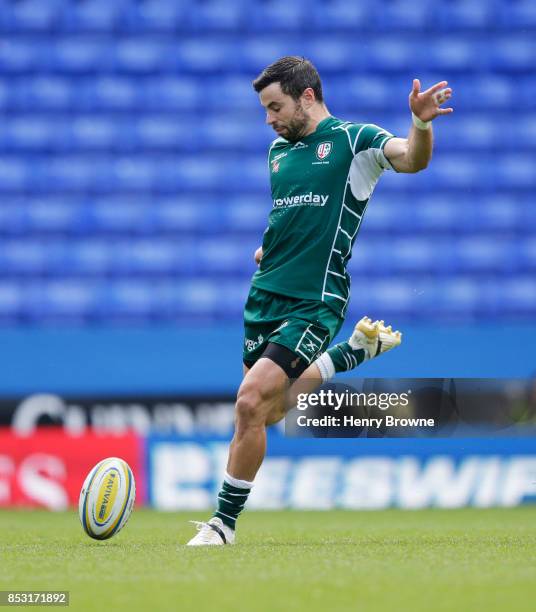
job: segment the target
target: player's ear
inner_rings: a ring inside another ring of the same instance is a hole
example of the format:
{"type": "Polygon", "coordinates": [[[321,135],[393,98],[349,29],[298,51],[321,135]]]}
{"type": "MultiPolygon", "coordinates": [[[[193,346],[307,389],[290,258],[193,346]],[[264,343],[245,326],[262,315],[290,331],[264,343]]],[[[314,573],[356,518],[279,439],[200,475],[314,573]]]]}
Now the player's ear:
{"type": "Polygon", "coordinates": [[[301,98],[302,104],[307,108],[311,106],[316,100],[316,97],[314,91],[311,87],[309,87],[304,90],[300,98],[301,98]]]}

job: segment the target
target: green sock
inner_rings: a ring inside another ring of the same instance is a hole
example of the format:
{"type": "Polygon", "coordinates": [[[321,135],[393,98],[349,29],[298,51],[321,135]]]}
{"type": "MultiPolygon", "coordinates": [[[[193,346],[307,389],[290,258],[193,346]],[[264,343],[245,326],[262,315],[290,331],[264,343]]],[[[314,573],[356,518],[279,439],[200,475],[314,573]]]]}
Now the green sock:
{"type": "Polygon", "coordinates": [[[363,362],[366,356],[364,349],[353,349],[348,342],[342,342],[327,350],[327,352],[332,361],[336,373],[349,371],[355,368],[363,362]]]}
{"type": "Polygon", "coordinates": [[[237,487],[224,480],[222,487],[218,495],[218,507],[213,516],[219,517],[225,525],[234,530],[238,516],[243,509],[252,488],[237,487]]]}

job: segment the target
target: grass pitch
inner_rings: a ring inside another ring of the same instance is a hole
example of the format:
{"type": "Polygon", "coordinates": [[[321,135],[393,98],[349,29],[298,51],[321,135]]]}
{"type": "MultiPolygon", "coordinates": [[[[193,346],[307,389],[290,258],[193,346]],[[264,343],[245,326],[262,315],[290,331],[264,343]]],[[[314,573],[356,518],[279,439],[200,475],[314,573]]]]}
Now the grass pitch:
{"type": "Polygon", "coordinates": [[[233,612],[251,611],[412,611],[504,611],[513,612],[535,610],[536,593],[536,507],[512,509],[355,512],[246,512],[239,522],[239,545],[194,550],[181,546],[194,532],[187,519],[207,519],[207,514],[169,514],[137,509],[122,533],[107,542],[92,541],[84,534],[76,512],[52,513],[37,511],[0,511],[0,590],[70,590],[71,610],[147,611],[160,610],[233,612]]]}

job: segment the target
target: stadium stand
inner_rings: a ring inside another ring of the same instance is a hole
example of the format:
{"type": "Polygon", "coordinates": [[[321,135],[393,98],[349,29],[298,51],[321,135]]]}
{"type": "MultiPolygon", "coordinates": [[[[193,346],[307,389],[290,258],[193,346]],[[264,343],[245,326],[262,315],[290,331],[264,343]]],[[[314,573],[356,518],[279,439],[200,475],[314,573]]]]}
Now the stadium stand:
{"type": "Polygon", "coordinates": [[[349,267],[354,282],[350,314],[426,320],[493,320],[536,315],[536,216],[532,194],[536,185],[536,4],[529,0],[456,1],[417,3],[401,0],[373,3],[362,0],[260,1],[252,13],[245,1],[107,0],[0,1],[0,197],[0,322],[23,324],[29,322],[206,321],[239,319],[253,267],[252,255],[261,239],[271,205],[265,155],[272,136],[250,83],[259,70],[279,56],[294,53],[310,56],[322,73],[327,104],[334,115],[361,122],[374,122],[403,137],[410,126],[406,100],[413,77],[418,76],[426,86],[445,77],[454,89],[455,114],[435,122],[436,150],[429,170],[412,176],[385,173],[373,197],[349,267]]]}

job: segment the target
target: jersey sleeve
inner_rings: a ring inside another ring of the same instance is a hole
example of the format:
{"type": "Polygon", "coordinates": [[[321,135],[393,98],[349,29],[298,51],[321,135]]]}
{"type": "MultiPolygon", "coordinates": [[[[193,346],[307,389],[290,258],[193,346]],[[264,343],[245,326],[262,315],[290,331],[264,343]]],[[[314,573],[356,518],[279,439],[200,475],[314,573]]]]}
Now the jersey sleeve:
{"type": "Polygon", "coordinates": [[[373,157],[379,167],[383,170],[390,169],[394,169],[384,154],[384,149],[385,145],[394,135],[379,126],[372,124],[360,125],[358,130],[353,152],[355,156],[364,151],[370,150],[373,157]]]}

